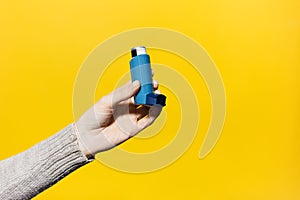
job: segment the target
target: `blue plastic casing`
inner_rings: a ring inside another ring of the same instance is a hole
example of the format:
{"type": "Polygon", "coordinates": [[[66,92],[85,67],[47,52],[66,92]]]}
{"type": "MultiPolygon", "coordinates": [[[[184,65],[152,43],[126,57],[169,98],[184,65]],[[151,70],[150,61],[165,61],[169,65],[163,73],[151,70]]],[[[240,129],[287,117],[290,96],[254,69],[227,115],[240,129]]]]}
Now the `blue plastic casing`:
{"type": "Polygon", "coordinates": [[[165,102],[166,98],[164,95],[160,94],[155,94],[153,89],[152,80],[152,73],[150,63],[150,58],[148,54],[142,54],[140,55],[135,55],[130,61],[130,67],[132,82],[136,80],[139,80],[141,86],[139,91],[135,97],[135,104],[149,105],[153,105],[158,104],[162,106],[165,106],[165,102]]]}
{"type": "Polygon", "coordinates": [[[153,93],[152,78],[150,64],[150,59],[149,55],[145,54],[141,55],[138,55],[132,58],[130,62],[130,66],[131,74],[132,81],[139,80],[141,85],[140,91],[138,93],[135,97],[135,103],[138,104],[146,104],[147,93],[148,94],[149,94],[153,93]]]}

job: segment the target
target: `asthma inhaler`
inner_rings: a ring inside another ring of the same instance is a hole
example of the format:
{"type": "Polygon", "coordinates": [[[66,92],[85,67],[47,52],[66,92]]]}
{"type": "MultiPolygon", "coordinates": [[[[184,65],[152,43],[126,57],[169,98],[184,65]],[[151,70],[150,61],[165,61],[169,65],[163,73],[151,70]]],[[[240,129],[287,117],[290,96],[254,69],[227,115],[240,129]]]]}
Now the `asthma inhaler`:
{"type": "Polygon", "coordinates": [[[152,80],[152,73],[150,63],[150,57],[146,52],[146,48],[142,46],[138,46],[140,47],[135,47],[131,49],[131,52],[132,58],[130,61],[130,66],[131,76],[132,82],[136,80],[139,80],[141,86],[139,91],[135,97],[135,104],[146,105],[158,105],[165,106],[166,104],[166,96],[161,94],[155,94],[153,89],[152,80]]]}

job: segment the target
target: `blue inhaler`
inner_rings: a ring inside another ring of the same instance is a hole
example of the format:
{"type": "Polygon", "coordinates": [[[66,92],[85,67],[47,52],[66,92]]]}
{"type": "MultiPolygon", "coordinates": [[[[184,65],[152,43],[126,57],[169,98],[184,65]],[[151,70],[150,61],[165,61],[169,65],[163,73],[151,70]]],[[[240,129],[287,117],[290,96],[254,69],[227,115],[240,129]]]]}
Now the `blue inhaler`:
{"type": "Polygon", "coordinates": [[[146,48],[142,46],[138,46],[140,47],[135,47],[131,49],[131,52],[132,58],[130,61],[130,66],[131,76],[132,82],[136,80],[139,80],[141,86],[139,91],[135,97],[135,104],[148,105],[157,105],[165,106],[166,104],[166,96],[161,94],[155,94],[153,89],[152,80],[152,73],[150,63],[150,57],[146,52],[146,48]]]}

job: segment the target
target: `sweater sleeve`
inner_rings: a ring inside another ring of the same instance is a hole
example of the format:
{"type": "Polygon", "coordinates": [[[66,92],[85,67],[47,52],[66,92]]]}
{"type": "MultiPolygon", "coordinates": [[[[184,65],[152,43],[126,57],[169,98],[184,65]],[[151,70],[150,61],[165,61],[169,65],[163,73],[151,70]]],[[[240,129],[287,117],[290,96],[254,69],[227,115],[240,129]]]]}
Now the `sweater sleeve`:
{"type": "Polygon", "coordinates": [[[80,150],[78,146],[78,141],[76,135],[73,130],[73,125],[71,124],[51,137],[37,144],[26,151],[0,162],[0,199],[30,199],[51,186],[73,171],[90,162],[80,150]]]}

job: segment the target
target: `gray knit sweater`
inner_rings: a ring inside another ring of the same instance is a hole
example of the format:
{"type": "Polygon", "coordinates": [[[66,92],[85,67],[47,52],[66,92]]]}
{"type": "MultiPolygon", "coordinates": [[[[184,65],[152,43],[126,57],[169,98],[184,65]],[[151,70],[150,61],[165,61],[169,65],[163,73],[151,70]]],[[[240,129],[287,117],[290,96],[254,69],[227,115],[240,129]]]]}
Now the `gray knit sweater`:
{"type": "Polygon", "coordinates": [[[0,199],[6,200],[11,199],[30,199],[54,184],[67,175],[78,168],[88,163],[89,161],[82,153],[79,148],[77,138],[73,131],[73,126],[69,125],[64,129],[46,140],[39,143],[28,150],[17,155],[0,162],[0,199]]]}

